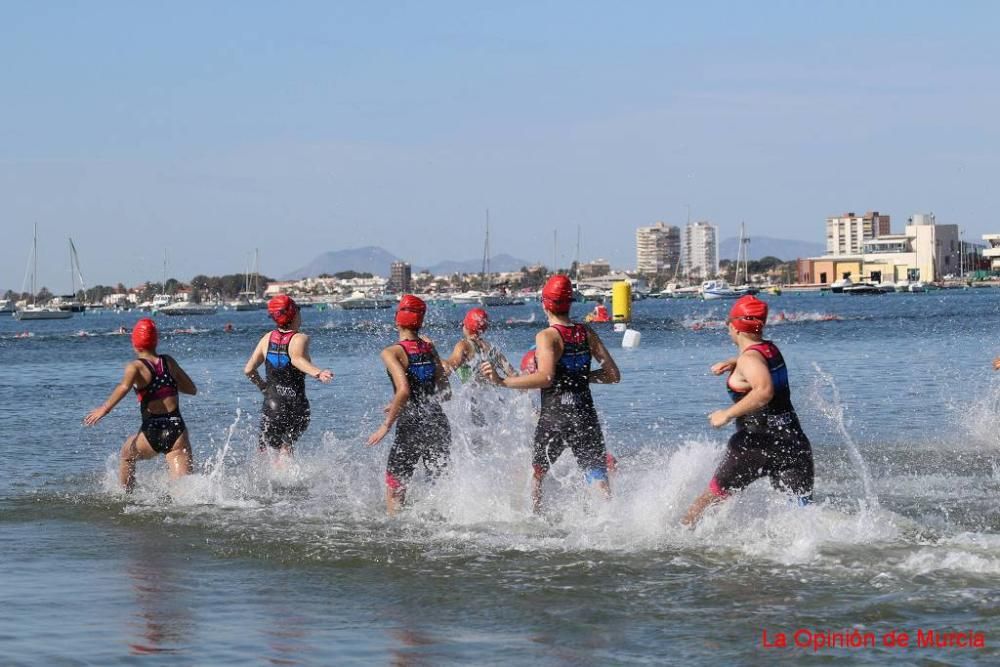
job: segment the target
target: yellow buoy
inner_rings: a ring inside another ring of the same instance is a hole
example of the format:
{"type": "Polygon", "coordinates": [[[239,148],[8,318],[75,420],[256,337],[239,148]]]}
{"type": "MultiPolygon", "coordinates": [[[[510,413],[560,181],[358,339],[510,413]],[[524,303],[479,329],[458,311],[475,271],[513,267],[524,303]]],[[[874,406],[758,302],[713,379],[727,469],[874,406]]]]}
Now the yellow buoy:
{"type": "Polygon", "coordinates": [[[618,281],[613,284],[612,289],[612,300],[613,322],[629,322],[631,319],[631,308],[632,304],[631,285],[628,281],[618,281]]]}

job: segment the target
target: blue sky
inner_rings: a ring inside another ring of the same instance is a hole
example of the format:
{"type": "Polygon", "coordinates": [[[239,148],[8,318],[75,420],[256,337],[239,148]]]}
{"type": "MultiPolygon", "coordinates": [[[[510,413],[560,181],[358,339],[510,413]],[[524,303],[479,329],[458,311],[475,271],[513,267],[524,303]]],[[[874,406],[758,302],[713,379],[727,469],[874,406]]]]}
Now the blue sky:
{"type": "Polygon", "coordinates": [[[491,209],[493,249],[527,259],[550,261],[553,229],[559,232],[563,260],[573,258],[577,225],[582,231],[584,260],[601,256],[624,268],[634,263],[634,227],[660,220],[710,219],[731,237],[744,219],[751,234],[822,241],[824,216],[845,210],[890,212],[897,230],[911,213],[933,211],[941,222],[961,223],[968,239],[999,230],[1000,116],[1000,5],[983,2],[803,2],[673,3],[501,2],[270,3],[0,2],[0,207],[5,233],[0,249],[0,289],[21,289],[34,221],[40,226],[39,280],[57,292],[68,287],[66,236],[74,237],[88,283],[139,282],[160,277],[164,249],[176,278],[241,271],[259,246],[262,272],[279,276],[324,251],[377,244],[418,264],[480,256],[485,209],[491,209]]]}

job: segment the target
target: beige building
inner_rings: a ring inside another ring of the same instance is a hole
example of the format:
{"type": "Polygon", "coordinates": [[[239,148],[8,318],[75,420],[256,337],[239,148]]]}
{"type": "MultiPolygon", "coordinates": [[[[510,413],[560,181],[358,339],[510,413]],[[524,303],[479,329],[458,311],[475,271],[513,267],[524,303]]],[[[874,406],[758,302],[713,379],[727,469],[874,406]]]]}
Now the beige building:
{"type": "Polygon", "coordinates": [[[706,221],[690,223],[686,226],[684,237],[683,265],[685,274],[691,278],[704,279],[715,277],[719,270],[718,235],[718,227],[706,221]]]}
{"type": "Polygon", "coordinates": [[[680,258],[680,230],[677,226],[667,225],[662,222],[658,222],[651,226],[637,228],[636,233],[637,265],[636,271],[643,274],[654,274],[670,272],[675,272],[680,258]]]}
{"type": "Polygon", "coordinates": [[[839,216],[833,216],[826,219],[827,254],[838,255],[859,254],[863,252],[863,247],[865,243],[878,237],[890,233],[890,216],[881,214],[877,211],[870,211],[861,216],[856,215],[852,211],[839,216]]]}
{"type": "Polygon", "coordinates": [[[596,259],[590,262],[580,264],[578,270],[580,278],[587,278],[608,275],[611,271],[610,263],[603,259],[596,259]]]}
{"type": "Polygon", "coordinates": [[[803,283],[830,284],[848,276],[853,282],[866,281],[876,283],[928,281],[939,281],[946,275],[960,273],[960,243],[958,226],[953,224],[937,225],[933,214],[920,214],[912,217],[903,234],[884,234],[865,243],[860,253],[840,253],[799,261],[798,280],[803,283]]]}
{"type": "Polygon", "coordinates": [[[987,246],[983,252],[983,256],[990,260],[990,268],[993,273],[1000,273],[1000,234],[987,234],[982,237],[987,244],[987,246]]]}

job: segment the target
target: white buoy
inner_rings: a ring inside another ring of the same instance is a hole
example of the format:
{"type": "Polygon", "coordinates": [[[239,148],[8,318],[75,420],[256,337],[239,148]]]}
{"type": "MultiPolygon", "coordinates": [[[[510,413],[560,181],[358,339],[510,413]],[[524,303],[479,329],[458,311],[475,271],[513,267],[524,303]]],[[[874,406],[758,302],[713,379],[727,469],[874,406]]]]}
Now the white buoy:
{"type": "Polygon", "coordinates": [[[641,340],[641,335],[639,331],[630,329],[626,329],[622,341],[622,348],[633,349],[638,348],[641,340]]]}
{"type": "Polygon", "coordinates": [[[626,323],[622,322],[618,322],[613,325],[614,331],[617,333],[623,333],[626,331],[627,327],[626,323]]]}

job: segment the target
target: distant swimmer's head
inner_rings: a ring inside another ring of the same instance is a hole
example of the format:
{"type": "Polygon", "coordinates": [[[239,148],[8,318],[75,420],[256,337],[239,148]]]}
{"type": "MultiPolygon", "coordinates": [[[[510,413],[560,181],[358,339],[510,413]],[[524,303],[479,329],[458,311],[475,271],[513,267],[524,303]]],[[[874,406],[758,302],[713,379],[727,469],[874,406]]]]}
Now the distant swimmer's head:
{"type": "Polygon", "coordinates": [[[766,303],[751,295],[746,295],[737,300],[734,304],[729,314],[728,323],[737,332],[758,336],[761,334],[766,323],[768,314],[768,307],[766,303]]]}
{"type": "Polygon", "coordinates": [[[407,295],[403,296],[398,305],[395,320],[396,326],[416,331],[421,328],[426,311],[426,305],[423,300],[413,295],[407,295]]]}
{"type": "Polygon", "coordinates": [[[480,308],[473,308],[466,313],[463,322],[463,327],[468,335],[480,335],[488,329],[489,323],[488,315],[484,309],[480,308]]]}
{"type": "Polygon", "coordinates": [[[520,369],[523,374],[534,374],[537,370],[537,365],[535,349],[532,349],[523,355],[520,364],[520,369]]]}
{"type": "Polygon", "coordinates": [[[268,311],[269,315],[276,323],[280,328],[287,328],[293,326],[297,315],[299,314],[299,309],[296,303],[292,298],[285,294],[279,294],[269,300],[268,305],[268,311]]]}
{"type": "Polygon", "coordinates": [[[565,275],[561,274],[557,274],[550,277],[543,288],[542,293],[542,304],[544,309],[551,313],[559,315],[565,315],[569,313],[573,295],[573,290],[571,280],[565,275]]]}
{"type": "Polygon", "coordinates": [[[132,331],[131,337],[132,345],[138,351],[155,352],[158,342],[158,334],[156,326],[153,320],[148,318],[143,318],[136,323],[132,331]]]}

